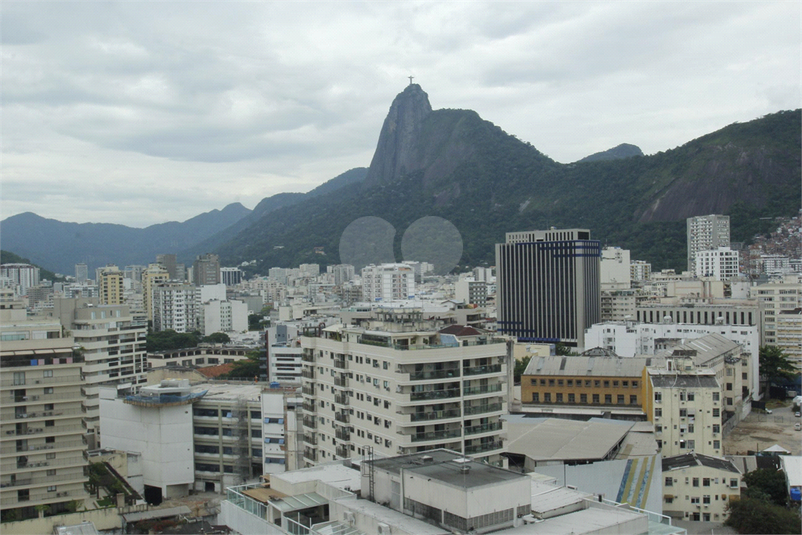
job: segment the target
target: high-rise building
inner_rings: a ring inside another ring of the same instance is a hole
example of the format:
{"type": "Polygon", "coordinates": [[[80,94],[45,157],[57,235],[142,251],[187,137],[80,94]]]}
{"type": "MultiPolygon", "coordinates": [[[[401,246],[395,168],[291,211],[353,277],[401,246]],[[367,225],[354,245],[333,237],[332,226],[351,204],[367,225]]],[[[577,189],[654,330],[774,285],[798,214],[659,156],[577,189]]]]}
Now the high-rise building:
{"type": "Polygon", "coordinates": [[[156,263],[160,264],[165,267],[168,273],[171,280],[178,280],[177,271],[177,259],[175,254],[157,254],[156,257],[156,263]]]}
{"type": "Polygon", "coordinates": [[[645,261],[641,260],[633,260],[630,264],[630,280],[633,281],[642,282],[650,279],[651,275],[651,264],[645,261]]]}
{"type": "Polygon", "coordinates": [[[84,420],[90,441],[96,441],[89,446],[98,447],[99,419],[99,389],[101,385],[112,386],[121,392],[134,393],[147,382],[146,326],[134,322],[127,305],[99,305],[97,298],[83,299],[54,299],[53,315],[74,335],[75,345],[83,348],[84,406],[86,411],[84,420]]]}
{"type": "Polygon", "coordinates": [[[196,289],[193,285],[187,283],[171,282],[165,282],[155,286],[153,290],[153,331],[173,330],[180,333],[193,331],[196,327],[197,314],[196,289]]]}
{"type": "Polygon", "coordinates": [[[729,216],[723,215],[707,215],[687,218],[686,222],[687,230],[687,260],[688,270],[692,273],[696,273],[696,252],[715,249],[721,247],[730,247],[730,221],[729,216]]]}
{"type": "Polygon", "coordinates": [[[506,342],[490,338],[475,329],[426,318],[421,308],[379,308],[365,316],[351,318],[347,327],[342,324],[319,330],[312,336],[303,336],[300,343],[304,349],[302,377],[304,404],[304,459],[310,465],[366,454],[370,449],[380,457],[411,453],[442,447],[500,466],[504,464],[504,421],[510,381],[506,342]]]}
{"type": "Polygon", "coordinates": [[[214,254],[207,253],[207,254],[197,256],[193,268],[193,281],[196,286],[211,285],[215,285],[220,283],[220,268],[219,257],[214,254]]]}
{"type": "Polygon", "coordinates": [[[629,289],[631,286],[631,274],[630,251],[619,247],[604,247],[601,253],[600,272],[601,290],[614,290],[629,289]]]}
{"type": "Polygon", "coordinates": [[[371,265],[362,268],[362,283],[364,300],[372,302],[377,301],[393,301],[409,299],[415,292],[415,278],[414,269],[410,266],[405,264],[387,263],[389,264],[371,265]]]}
{"type": "Polygon", "coordinates": [[[117,266],[110,266],[103,267],[100,273],[98,283],[100,300],[100,304],[107,305],[119,305],[124,303],[124,272],[120,270],[117,266]]]}
{"type": "Polygon", "coordinates": [[[0,278],[8,278],[17,296],[21,296],[26,295],[29,288],[40,285],[40,268],[31,264],[13,263],[0,265],[0,278]]]}
{"type": "Polygon", "coordinates": [[[779,345],[777,334],[777,318],[780,313],[802,307],[802,282],[795,276],[787,276],[782,280],[759,285],[751,289],[752,296],[757,298],[760,303],[760,315],[762,339],[762,345],[779,345]]]}
{"type": "Polygon", "coordinates": [[[75,264],[75,272],[76,282],[82,284],[86,282],[88,278],[88,268],[87,264],[83,263],[78,263],[80,264],[75,264]]]}
{"type": "Polygon", "coordinates": [[[154,318],[153,305],[153,290],[157,285],[169,280],[169,274],[164,266],[158,263],[149,265],[142,274],[143,307],[147,313],[147,319],[152,322],[154,318]]]}
{"type": "Polygon", "coordinates": [[[5,290],[0,293],[0,367],[2,374],[0,389],[2,404],[0,411],[0,508],[3,520],[37,518],[39,506],[47,506],[52,514],[67,511],[70,503],[77,499],[81,502],[87,497],[84,489],[87,446],[83,436],[82,416],[82,356],[73,352],[73,337],[64,337],[61,324],[53,318],[28,318],[22,303],[14,300],[12,292],[5,290]]]}
{"type": "Polygon", "coordinates": [[[590,239],[590,231],[585,229],[546,230],[506,233],[506,243],[496,245],[497,307],[499,331],[516,337],[521,341],[560,343],[572,346],[584,347],[584,330],[601,320],[600,276],[601,243],[590,239]]]}
{"type": "Polygon", "coordinates": [[[221,282],[227,286],[235,286],[242,281],[243,273],[241,269],[236,267],[220,267],[221,278],[221,282]]]}
{"type": "Polygon", "coordinates": [[[697,278],[712,278],[719,281],[726,281],[734,278],[739,275],[739,252],[728,247],[719,247],[715,249],[698,251],[695,260],[695,274],[697,278]]]}

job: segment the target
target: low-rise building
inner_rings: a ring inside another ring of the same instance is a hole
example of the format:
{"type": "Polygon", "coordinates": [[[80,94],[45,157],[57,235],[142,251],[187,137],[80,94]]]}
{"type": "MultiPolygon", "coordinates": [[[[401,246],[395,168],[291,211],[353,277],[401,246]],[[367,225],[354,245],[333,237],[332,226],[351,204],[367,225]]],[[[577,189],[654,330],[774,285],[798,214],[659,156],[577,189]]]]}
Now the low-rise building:
{"type": "Polygon", "coordinates": [[[680,455],[662,458],[663,489],[663,513],[679,520],[711,522],[723,522],[728,516],[727,508],[730,501],[740,499],[741,474],[732,462],[723,458],[693,452],[680,455]]]}

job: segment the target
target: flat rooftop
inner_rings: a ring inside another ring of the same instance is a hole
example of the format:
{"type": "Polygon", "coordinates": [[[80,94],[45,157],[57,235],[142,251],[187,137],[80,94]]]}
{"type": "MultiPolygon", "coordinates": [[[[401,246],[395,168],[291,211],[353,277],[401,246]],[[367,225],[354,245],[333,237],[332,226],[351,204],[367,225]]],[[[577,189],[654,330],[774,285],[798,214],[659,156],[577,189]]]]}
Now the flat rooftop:
{"type": "Polygon", "coordinates": [[[534,418],[517,415],[508,415],[508,452],[524,455],[536,461],[563,461],[604,459],[626,436],[636,423],[630,421],[607,420],[595,418],[585,421],[550,418],[534,418]]]}
{"type": "Polygon", "coordinates": [[[471,460],[458,453],[442,449],[438,449],[414,454],[373,461],[375,468],[398,474],[402,469],[449,485],[461,488],[472,488],[500,483],[527,477],[526,475],[471,460]]]}

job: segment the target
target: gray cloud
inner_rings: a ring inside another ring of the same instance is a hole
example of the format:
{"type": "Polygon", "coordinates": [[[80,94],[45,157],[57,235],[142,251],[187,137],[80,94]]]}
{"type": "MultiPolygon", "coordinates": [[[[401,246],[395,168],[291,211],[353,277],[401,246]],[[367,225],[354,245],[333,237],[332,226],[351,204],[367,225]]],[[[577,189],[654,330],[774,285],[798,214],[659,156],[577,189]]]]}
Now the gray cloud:
{"type": "Polygon", "coordinates": [[[733,122],[800,105],[800,5],[791,2],[685,3],[561,3],[557,2],[321,3],[4,2],[2,6],[3,217],[27,210],[58,219],[118,222],[136,226],[189,217],[238,200],[251,207],[263,197],[283,191],[305,191],[351,167],[368,165],[388,106],[411,73],[429,94],[433,107],[469,108],[561,162],[568,162],[624,142],[638,144],[647,154],[668,149],[733,122]]]}

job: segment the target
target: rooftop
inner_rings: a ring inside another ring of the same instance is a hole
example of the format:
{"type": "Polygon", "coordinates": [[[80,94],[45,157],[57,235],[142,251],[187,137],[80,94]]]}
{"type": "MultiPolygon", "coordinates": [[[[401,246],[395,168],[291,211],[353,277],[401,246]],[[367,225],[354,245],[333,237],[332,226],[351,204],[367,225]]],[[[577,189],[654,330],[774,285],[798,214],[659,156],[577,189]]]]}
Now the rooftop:
{"type": "Polygon", "coordinates": [[[587,421],[571,420],[552,418],[528,418],[518,415],[510,415],[505,417],[508,421],[508,449],[510,453],[522,454],[536,461],[544,461],[548,460],[561,461],[604,459],[620,444],[634,426],[634,422],[593,418],[587,421]]]}
{"type": "Polygon", "coordinates": [[[662,459],[662,471],[667,471],[681,469],[698,466],[703,466],[732,472],[740,475],[740,473],[732,461],[722,458],[704,455],[694,452],[691,453],[662,459]]]}
{"type": "Polygon", "coordinates": [[[652,374],[650,369],[650,378],[654,387],[667,388],[709,388],[720,389],[719,385],[714,374],[679,374],[675,373],[657,374],[652,374]]]}
{"type": "Polygon", "coordinates": [[[546,375],[561,376],[610,377],[640,377],[644,367],[655,366],[665,366],[665,357],[624,357],[602,356],[542,356],[532,358],[529,363],[523,375],[534,376],[542,376],[546,375]]]}

